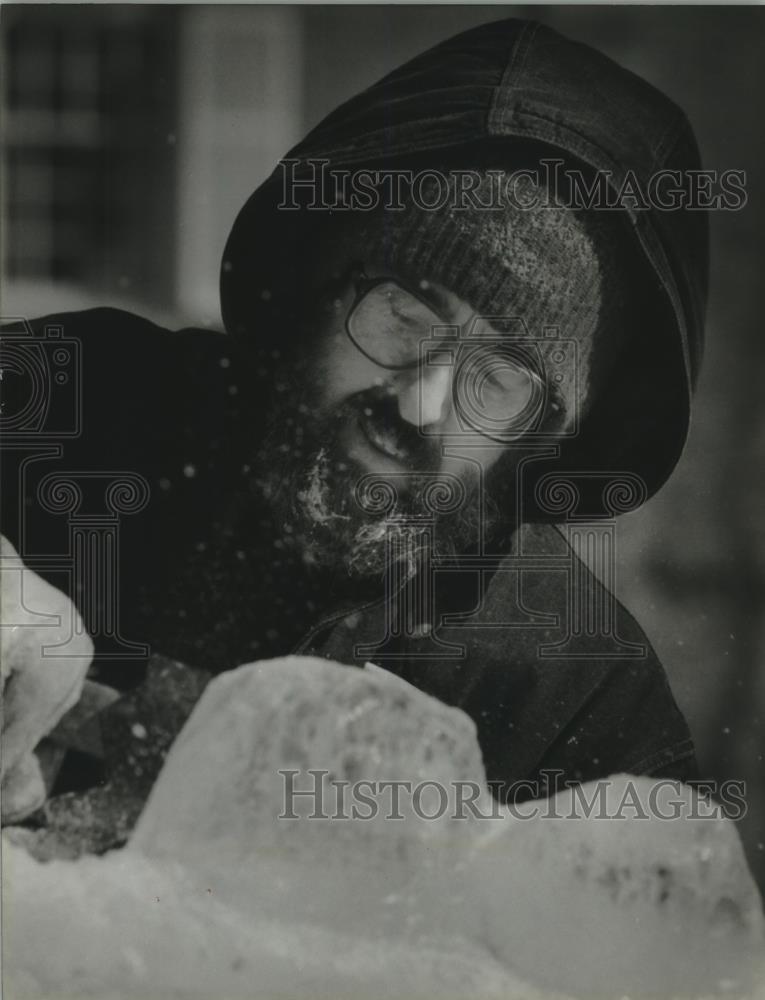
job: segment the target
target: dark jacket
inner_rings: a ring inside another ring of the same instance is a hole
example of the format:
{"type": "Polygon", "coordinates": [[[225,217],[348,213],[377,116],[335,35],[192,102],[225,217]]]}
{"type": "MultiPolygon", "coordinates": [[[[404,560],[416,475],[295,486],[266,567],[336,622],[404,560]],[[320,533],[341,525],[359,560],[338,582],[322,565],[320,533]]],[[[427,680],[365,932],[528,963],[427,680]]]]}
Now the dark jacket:
{"type": "MultiPolygon", "coordinates": [[[[306,239],[306,214],[278,211],[282,175],[277,172],[248,202],[234,226],[221,271],[222,308],[229,336],[200,330],[171,332],[112,309],[48,318],[4,338],[19,358],[15,379],[6,375],[3,531],[27,561],[73,597],[95,629],[99,676],[120,683],[152,651],[213,673],[262,656],[305,650],[353,664],[373,660],[470,714],[476,722],[489,778],[507,786],[528,779],[543,793],[545,772],[581,781],[619,771],[688,777],[693,771],[693,744],[660,665],[637,623],[585,569],[563,536],[578,545],[576,511],[566,525],[526,524],[514,532],[506,550],[479,566],[459,562],[434,572],[432,629],[413,628],[395,612],[406,603],[303,592],[275,594],[270,565],[285,557],[263,533],[253,486],[258,419],[249,376],[253,344],[267,358],[281,289],[293,296],[297,245],[306,239]],[[71,565],[74,548],[97,531],[117,533],[119,594],[96,588],[87,593],[71,565]],[[44,357],[39,377],[56,390],[43,418],[33,418],[34,356],[44,357]],[[56,341],[72,340],[69,397],[57,381],[56,341]],[[275,294],[268,303],[255,292],[254,278],[275,294]],[[105,486],[125,472],[123,492],[105,486]]],[[[536,140],[589,169],[609,170],[616,185],[629,169],[644,179],[657,168],[697,166],[694,140],[683,114],[654,89],[600,55],[537,25],[512,20],[466,32],[414,60],[332,113],[291,155],[299,160],[324,158],[336,166],[395,162],[480,141],[536,140]]],[[[602,491],[614,469],[643,481],[646,497],[661,485],[677,460],[687,432],[690,393],[699,360],[706,275],[706,223],[701,213],[635,211],[632,230],[656,275],[644,374],[655,402],[647,416],[637,367],[615,381],[593,409],[580,437],[552,471],[571,470],[602,491]]],[[[613,524],[601,518],[595,534],[606,539],[613,524]]]]}
{"type": "MultiPolygon", "coordinates": [[[[406,594],[386,600],[329,592],[324,600],[300,587],[300,567],[283,595],[273,593],[279,538],[261,529],[253,484],[257,471],[250,437],[254,411],[229,337],[204,330],[169,331],[119,310],[99,309],[47,318],[4,336],[5,350],[78,346],[80,366],[68,388],[77,391],[78,425],[71,436],[59,434],[53,420],[65,418],[72,407],[49,408],[45,423],[6,433],[4,440],[2,530],[31,567],[74,598],[96,643],[95,678],[130,689],[142,678],[147,656],[158,654],[211,674],[254,659],[293,652],[311,652],[347,663],[376,662],[471,715],[476,723],[490,779],[508,784],[528,779],[543,786],[545,769],[560,770],[567,779],[585,780],[618,771],[691,775],[693,751],[688,729],[674,701],[663,670],[638,624],[582,565],[559,528],[550,524],[524,525],[515,533],[509,550],[491,559],[456,561],[433,571],[433,631],[424,631],[405,620],[406,594]],[[111,559],[98,576],[96,549],[111,559]],[[102,541],[111,532],[115,542],[110,555],[102,541]],[[314,612],[297,606],[313,598],[314,612]]],[[[6,416],[24,414],[26,380],[5,374],[6,416]]],[[[575,546],[579,527],[608,541],[614,523],[602,521],[568,525],[575,546]]]]}

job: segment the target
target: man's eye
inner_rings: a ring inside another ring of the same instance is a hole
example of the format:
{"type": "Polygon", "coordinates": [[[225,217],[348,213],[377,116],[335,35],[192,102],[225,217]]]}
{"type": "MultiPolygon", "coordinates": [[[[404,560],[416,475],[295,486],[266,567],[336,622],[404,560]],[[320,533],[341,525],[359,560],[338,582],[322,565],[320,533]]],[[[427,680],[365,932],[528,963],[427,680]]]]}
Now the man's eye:
{"type": "Polygon", "coordinates": [[[390,309],[390,315],[392,319],[401,324],[412,326],[417,325],[418,319],[415,314],[399,307],[395,302],[389,303],[390,309]]]}
{"type": "Polygon", "coordinates": [[[439,322],[438,317],[423,303],[402,289],[395,286],[383,286],[385,290],[385,297],[390,314],[397,320],[409,326],[425,327],[428,331],[439,322]]]}
{"type": "Polygon", "coordinates": [[[417,361],[421,344],[431,338],[434,328],[440,321],[431,309],[405,290],[396,285],[384,283],[375,287],[359,302],[350,319],[349,330],[352,338],[361,349],[379,363],[395,366],[407,366],[417,361]]]}

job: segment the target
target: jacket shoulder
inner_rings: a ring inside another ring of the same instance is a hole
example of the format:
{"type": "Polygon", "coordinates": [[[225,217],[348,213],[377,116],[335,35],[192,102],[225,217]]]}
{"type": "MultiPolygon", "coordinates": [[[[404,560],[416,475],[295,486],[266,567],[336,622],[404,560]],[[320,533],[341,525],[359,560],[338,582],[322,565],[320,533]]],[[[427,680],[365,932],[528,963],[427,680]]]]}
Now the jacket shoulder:
{"type": "Polygon", "coordinates": [[[4,397],[7,401],[32,390],[46,397],[72,396],[70,402],[81,410],[84,423],[93,425],[99,418],[100,406],[115,415],[119,404],[130,406],[131,399],[143,401],[144,409],[164,398],[176,402],[185,391],[194,395],[201,380],[208,390],[225,382],[221,362],[228,350],[228,337],[216,331],[190,328],[175,330],[165,328],[141,316],[117,308],[101,307],[82,311],[55,313],[33,319],[11,318],[4,320],[0,328],[5,365],[4,397]]]}
{"type": "Polygon", "coordinates": [[[20,475],[25,452],[43,445],[57,451],[56,470],[132,470],[155,482],[179,466],[207,462],[214,443],[227,437],[228,403],[233,397],[229,390],[233,374],[224,363],[228,339],[221,333],[195,329],[169,330],[135,314],[107,307],[6,322],[2,330],[2,365],[3,439],[5,458],[4,478],[20,475]]]}
{"type": "Polygon", "coordinates": [[[224,334],[215,330],[194,328],[168,329],[143,316],[117,308],[105,306],[83,310],[52,313],[30,319],[23,317],[3,317],[0,321],[0,331],[4,338],[22,336],[57,339],[61,337],[97,339],[116,341],[122,338],[149,339],[153,347],[158,348],[164,342],[192,342],[209,345],[211,349],[218,347],[224,352],[226,339],[224,334]]]}
{"type": "Polygon", "coordinates": [[[15,317],[3,317],[1,329],[3,334],[34,335],[41,336],[48,330],[54,333],[59,330],[75,336],[79,333],[95,329],[108,329],[124,332],[162,332],[163,328],[144,317],[118,308],[104,306],[81,310],[50,313],[35,318],[15,317]]]}

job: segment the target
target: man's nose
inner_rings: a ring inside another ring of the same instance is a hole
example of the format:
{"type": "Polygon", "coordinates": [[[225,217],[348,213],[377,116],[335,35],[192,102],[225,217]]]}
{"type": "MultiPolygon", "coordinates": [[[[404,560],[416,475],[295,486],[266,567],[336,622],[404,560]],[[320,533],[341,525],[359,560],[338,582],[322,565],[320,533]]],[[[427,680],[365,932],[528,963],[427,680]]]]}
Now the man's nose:
{"type": "Polygon", "coordinates": [[[415,426],[422,427],[436,425],[446,420],[451,410],[451,398],[453,371],[451,365],[425,366],[407,375],[406,381],[398,389],[398,405],[401,418],[415,426]]]}

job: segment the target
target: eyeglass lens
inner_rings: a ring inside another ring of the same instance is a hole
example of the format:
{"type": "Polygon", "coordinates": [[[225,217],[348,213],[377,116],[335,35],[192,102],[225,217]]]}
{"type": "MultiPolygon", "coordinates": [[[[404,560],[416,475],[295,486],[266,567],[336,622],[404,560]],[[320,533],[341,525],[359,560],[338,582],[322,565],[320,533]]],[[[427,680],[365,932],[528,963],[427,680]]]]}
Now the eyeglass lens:
{"type": "MultiPolygon", "coordinates": [[[[353,341],[366,356],[385,367],[402,368],[419,364],[423,354],[423,346],[434,344],[434,330],[444,326],[443,320],[425,303],[394,281],[377,283],[358,301],[349,318],[348,331],[353,341]]],[[[532,380],[525,364],[515,357],[511,347],[497,349],[481,343],[470,344],[460,343],[460,354],[466,350],[473,355],[467,361],[461,382],[467,377],[469,384],[464,387],[489,424],[498,424],[513,420],[528,407],[533,390],[532,380]]]]}

